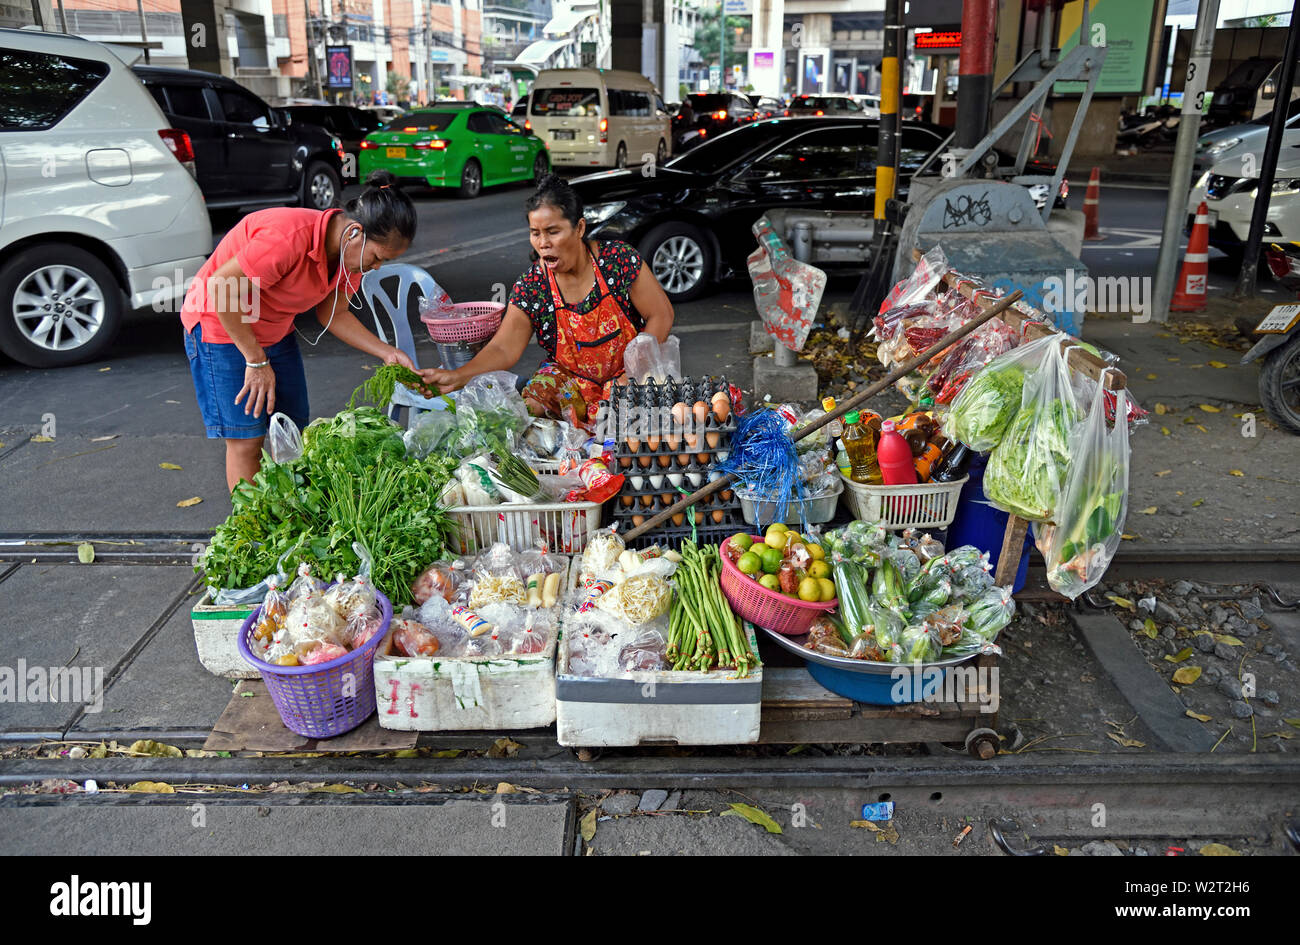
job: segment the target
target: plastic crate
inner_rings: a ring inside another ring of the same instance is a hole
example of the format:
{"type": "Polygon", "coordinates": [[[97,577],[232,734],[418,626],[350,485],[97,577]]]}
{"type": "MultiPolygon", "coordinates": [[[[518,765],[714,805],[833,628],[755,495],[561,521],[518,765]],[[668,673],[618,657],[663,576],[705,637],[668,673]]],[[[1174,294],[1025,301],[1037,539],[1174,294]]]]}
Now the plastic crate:
{"type": "Polygon", "coordinates": [[[912,527],[930,529],[945,528],[951,523],[955,514],[962,489],[969,477],[950,483],[923,483],[914,485],[892,486],[862,485],[839,473],[845,487],[843,495],[851,514],[857,519],[873,522],[878,521],[888,530],[899,530],[912,527]]]}
{"type": "MultiPolygon", "coordinates": [[[[809,525],[829,523],[834,517],[839,498],[843,490],[843,484],[837,481],[832,491],[826,495],[808,499],[791,499],[787,504],[786,513],[782,521],[786,524],[802,524],[805,520],[809,525]],[[804,514],[800,515],[801,506],[804,514]]],[[[778,505],[776,501],[748,495],[744,491],[737,490],[744,520],[747,524],[766,526],[774,521],[778,505]]]]}
{"type": "Polygon", "coordinates": [[[533,549],[539,540],[544,540],[551,552],[566,554],[581,553],[601,524],[602,504],[595,502],[565,502],[561,503],[518,504],[512,503],[490,506],[462,506],[449,508],[447,512],[460,528],[458,538],[453,540],[460,554],[470,554],[484,551],[498,541],[505,543],[517,552],[533,549]]]}
{"type": "Polygon", "coordinates": [[[494,302],[467,302],[454,304],[451,309],[458,314],[453,316],[421,315],[421,320],[425,323],[431,339],[437,344],[451,344],[457,342],[480,342],[490,338],[500,326],[506,305],[494,302]]]}

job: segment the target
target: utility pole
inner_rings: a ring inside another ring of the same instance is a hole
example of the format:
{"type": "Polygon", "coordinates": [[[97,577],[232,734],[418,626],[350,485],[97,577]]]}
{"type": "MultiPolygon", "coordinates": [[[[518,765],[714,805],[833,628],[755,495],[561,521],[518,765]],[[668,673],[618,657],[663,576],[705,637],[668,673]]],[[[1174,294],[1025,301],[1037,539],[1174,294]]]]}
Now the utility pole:
{"type": "Polygon", "coordinates": [[[1300,48],[1300,0],[1295,0],[1271,116],[1270,126],[1254,203],[1243,263],[1232,297],[1236,299],[1248,299],[1254,295],[1261,244],[1289,107],[1296,68],[1296,58],[1300,48]]]}
{"type": "MultiPolygon", "coordinates": [[[[145,63],[149,65],[150,59],[150,55],[148,45],[148,37],[142,0],[137,0],[137,9],[139,17],[145,63]]],[[[62,18],[62,0],[60,0],[59,7],[62,18]]],[[[63,22],[64,31],[66,34],[66,21],[63,22]]]]}
{"type": "Polygon", "coordinates": [[[874,213],[877,231],[883,231],[886,202],[895,196],[897,169],[901,131],[901,93],[902,85],[901,60],[905,39],[902,0],[886,0],[884,44],[881,68],[881,116],[879,122],[874,213]]]}
{"type": "Polygon", "coordinates": [[[988,131],[989,113],[992,100],[994,51],[997,25],[997,0],[967,0],[962,4],[961,45],[954,147],[960,149],[971,149],[980,142],[988,131]]]}
{"type": "Polygon", "coordinates": [[[1168,193],[1168,200],[1153,289],[1155,297],[1153,317],[1157,323],[1166,323],[1179,261],[1180,239],[1187,208],[1184,203],[1190,190],[1192,169],[1212,54],[1220,0],[1201,0],[1184,87],[1183,102],[1168,193]]]}
{"type": "Polygon", "coordinates": [[[305,32],[308,66],[308,74],[310,85],[315,91],[316,99],[324,99],[321,85],[316,53],[315,37],[312,22],[309,0],[304,0],[305,24],[305,32]]]}
{"type": "Polygon", "coordinates": [[[725,0],[720,6],[719,17],[720,15],[719,26],[720,76],[720,85],[719,92],[724,92],[726,89],[725,74],[726,69],[725,56],[725,39],[726,23],[725,0]]]}

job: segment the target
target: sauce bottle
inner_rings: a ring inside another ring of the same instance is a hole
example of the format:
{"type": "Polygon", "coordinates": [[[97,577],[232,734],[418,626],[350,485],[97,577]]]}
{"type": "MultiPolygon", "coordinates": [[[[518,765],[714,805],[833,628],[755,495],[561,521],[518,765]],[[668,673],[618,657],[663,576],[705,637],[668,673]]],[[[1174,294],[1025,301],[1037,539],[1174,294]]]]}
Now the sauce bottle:
{"type": "Polygon", "coordinates": [[[885,485],[903,485],[914,484],[918,481],[911,449],[907,442],[896,430],[893,421],[884,421],[880,438],[876,451],[879,468],[885,485]]]}

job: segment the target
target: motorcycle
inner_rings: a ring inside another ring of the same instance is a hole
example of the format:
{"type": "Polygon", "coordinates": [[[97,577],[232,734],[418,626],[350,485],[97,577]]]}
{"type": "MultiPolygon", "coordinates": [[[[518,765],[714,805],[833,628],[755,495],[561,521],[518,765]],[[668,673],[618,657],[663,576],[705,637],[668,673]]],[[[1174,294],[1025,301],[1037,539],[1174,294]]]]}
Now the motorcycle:
{"type": "Polygon", "coordinates": [[[1175,139],[1179,116],[1165,106],[1157,110],[1148,109],[1144,115],[1130,114],[1121,115],[1116,140],[1116,147],[1123,149],[1134,148],[1147,149],[1175,139]]]}
{"type": "MultiPolygon", "coordinates": [[[[1276,305],[1255,328],[1255,333],[1264,336],[1241,358],[1243,364],[1262,359],[1259,383],[1259,392],[1262,405],[1272,419],[1290,432],[1300,435],[1300,304],[1276,305]]],[[[1271,271],[1283,286],[1300,296],[1300,242],[1270,244],[1264,254],[1271,271]]]]}

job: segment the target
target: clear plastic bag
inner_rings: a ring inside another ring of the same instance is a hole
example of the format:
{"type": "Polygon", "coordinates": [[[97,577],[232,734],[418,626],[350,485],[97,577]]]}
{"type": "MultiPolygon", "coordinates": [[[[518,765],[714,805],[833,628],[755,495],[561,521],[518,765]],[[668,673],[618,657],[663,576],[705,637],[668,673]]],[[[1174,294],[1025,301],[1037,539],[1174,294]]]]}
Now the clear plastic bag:
{"type": "Polygon", "coordinates": [[[922,256],[912,273],[893,287],[882,303],[880,313],[926,298],[931,294],[949,268],[946,257],[941,248],[937,245],[922,256]]]}
{"type": "Polygon", "coordinates": [[[1023,345],[995,358],[973,376],[953,401],[945,423],[945,431],[950,437],[963,443],[978,452],[990,450],[1000,442],[1007,428],[1020,410],[1024,395],[1026,375],[1036,371],[1053,345],[1059,346],[1059,337],[1049,336],[1023,345]]]}
{"type": "Polygon", "coordinates": [[[667,668],[666,655],[667,642],[661,632],[654,629],[647,629],[642,631],[621,647],[618,656],[618,666],[624,672],[656,671],[667,668]]]}
{"type": "Polygon", "coordinates": [[[375,590],[364,575],[358,575],[350,580],[339,575],[338,581],[324,593],[324,599],[343,619],[349,619],[355,614],[373,612],[377,610],[377,599],[375,590]]]}
{"type": "Polygon", "coordinates": [[[347,634],[350,648],[354,650],[362,646],[377,634],[382,626],[382,615],[376,610],[369,611],[358,611],[348,618],[347,634]]]}
{"type": "Polygon", "coordinates": [[[950,405],[973,376],[982,370],[995,359],[1017,346],[1019,339],[1015,332],[999,319],[995,318],[980,327],[973,334],[949,351],[940,364],[926,381],[937,405],[950,405]]]}
{"type": "MultiPolygon", "coordinates": [[[[1099,582],[1119,547],[1127,508],[1129,461],[1128,425],[1122,420],[1110,428],[1105,407],[1105,390],[1099,384],[1087,418],[1077,428],[1070,445],[1071,464],[1061,499],[1057,506],[1053,523],[1035,523],[1034,530],[1037,545],[1047,565],[1047,578],[1052,589],[1073,600],[1099,582]]],[[[1127,408],[1127,392],[1116,391],[1119,410],[1127,408]]]]}
{"type": "Polygon", "coordinates": [[[348,642],[347,623],[321,596],[304,595],[291,602],[286,617],[286,631],[285,638],[293,647],[300,659],[318,644],[327,643],[343,646],[348,642]]]}
{"type": "Polygon", "coordinates": [[[418,575],[411,585],[412,597],[415,604],[422,605],[436,596],[448,602],[454,599],[460,583],[461,573],[445,562],[434,562],[418,575]]]}
{"type": "Polygon", "coordinates": [[[456,312],[453,301],[447,292],[435,282],[430,293],[421,297],[418,303],[418,311],[421,318],[430,317],[444,318],[455,317],[456,312]]]}
{"type": "Polygon", "coordinates": [[[280,463],[294,462],[302,456],[303,446],[300,432],[288,415],[278,412],[271,417],[268,430],[269,451],[273,462],[280,463]]]}
{"type": "Polygon", "coordinates": [[[473,577],[474,582],[468,601],[470,607],[475,608],[494,603],[508,603],[524,606],[527,601],[526,584],[513,552],[506,543],[496,542],[476,562],[473,577]]]}
{"type": "Polygon", "coordinates": [[[992,587],[985,591],[981,596],[965,605],[966,615],[961,634],[955,642],[945,646],[941,655],[947,657],[965,656],[983,652],[999,652],[994,642],[1002,629],[1009,624],[1015,613],[1015,606],[1010,588],[992,587]]]}
{"type": "Polygon", "coordinates": [[[504,370],[476,375],[455,396],[458,417],[465,408],[472,409],[479,418],[486,413],[491,419],[488,432],[503,432],[496,427],[504,428],[515,434],[521,434],[529,424],[530,416],[522,398],[516,388],[517,376],[504,370]]]}
{"type": "Polygon", "coordinates": [[[1020,409],[991,453],[986,468],[983,486],[987,498],[998,508],[1031,521],[1051,521],[1059,504],[1070,464],[1070,440],[1082,415],[1076,401],[1065,354],[1055,340],[1047,349],[1037,370],[1025,380],[1020,409]]]}
{"type": "Polygon", "coordinates": [[[427,657],[437,655],[441,648],[440,641],[433,631],[416,621],[408,618],[395,618],[392,622],[393,626],[392,643],[400,655],[411,657],[427,657]]]}
{"type": "Polygon", "coordinates": [[[642,332],[630,341],[624,353],[624,364],[628,379],[634,383],[645,383],[650,380],[661,385],[669,380],[681,380],[680,343],[676,336],[671,336],[662,344],[651,334],[642,332]]]}
{"type": "Polygon", "coordinates": [[[424,459],[431,455],[443,455],[451,452],[459,433],[457,415],[449,410],[431,410],[421,413],[413,419],[403,436],[407,454],[419,459],[424,459]]]}
{"type": "Polygon", "coordinates": [[[254,639],[268,646],[272,640],[285,629],[289,605],[287,595],[279,589],[279,583],[277,577],[268,578],[266,593],[263,598],[258,618],[254,630],[254,639]]]}
{"type": "Polygon", "coordinates": [[[313,576],[310,564],[304,562],[297,568],[297,576],[289,587],[286,593],[291,604],[305,597],[313,597],[322,595],[327,585],[313,576]]]}
{"type": "Polygon", "coordinates": [[[623,538],[611,529],[603,529],[594,534],[584,551],[581,563],[581,570],[584,581],[587,577],[602,575],[618,567],[618,558],[626,548],[623,538]]]}

